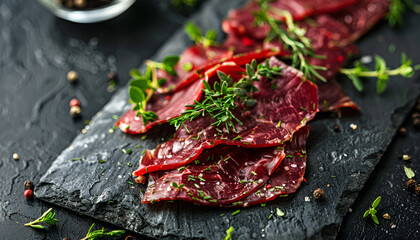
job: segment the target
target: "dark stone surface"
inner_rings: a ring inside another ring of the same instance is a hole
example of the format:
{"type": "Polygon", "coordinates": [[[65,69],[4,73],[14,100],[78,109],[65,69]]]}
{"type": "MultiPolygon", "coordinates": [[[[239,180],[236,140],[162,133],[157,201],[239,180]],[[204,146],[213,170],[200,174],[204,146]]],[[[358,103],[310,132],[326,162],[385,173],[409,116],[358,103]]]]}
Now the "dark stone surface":
{"type": "MultiPolygon", "coordinates": [[[[159,11],[156,1],[139,1],[127,12],[115,19],[104,23],[85,25],[70,23],[56,18],[34,1],[0,1],[0,222],[0,223],[1,239],[61,239],[66,236],[76,240],[84,236],[94,221],[98,227],[119,228],[100,221],[117,222],[124,227],[144,227],[146,231],[154,228],[176,238],[178,227],[184,236],[207,237],[212,236],[220,239],[231,224],[236,228],[233,237],[242,239],[267,237],[276,238],[272,234],[293,234],[297,237],[310,236],[327,238],[335,235],[341,219],[354,199],[408,110],[407,103],[419,93],[419,80],[393,78],[389,90],[381,97],[375,96],[373,83],[361,94],[356,93],[346,79],[341,81],[347,91],[363,108],[360,116],[340,119],[319,119],[314,122],[309,144],[308,185],[304,185],[296,195],[270,203],[265,208],[255,207],[243,210],[234,217],[229,216],[232,211],[200,207],[185,203],[177,203],[173,206],[156,205],[140,209],[140,213],[148,216],[149,221],[127,221],[138,213],[130,204],[129,199],[137,200],[138,188],[133,190],[126,181],[131,170],[125,163],[129,160],[135,167],[141,148],[129,156],[121,155],[121,147],[128,147],[121,142],[110,147],[83,152],[77,155],[88,159],[83,162],[66,162],[56,180],[65,189],[75,189],[81,183],[93,186],[73,195],[65,194],[61,197],[44,191],[44,196],[61,205],[67,204],[68,210],[53,206],[60,221],[47,231],[38,231],[22,225],[39,216],[52,205],[38,200],[26,201],[23,196],[23,181],[31,179],[37,185],[44,174],[63,149],[67,147],[84,126],[84,120],[90,119],[113,95],[106,90],[108,70],[118,71],[121,87],[128,81],[128,69],[139,65],[157,49],[185,18],[173,12],[163,3],[157,3],[166,12],[159,11]],[[81,120],[73,121],[68,114],[68,101],[76,95],[82,102],[83,115],[81,120]],[[304,196],[311,196],[313,189],[324,186],[327,198],[325,202],[304,202],[304,196]],[[71,69],[77,70],[82,79],[77,86],[68,85],[64,75],[71,69]],[[287,213],[285,217],[267,220],[271,210],[278,207],[287,213]],[[73,201],[77,208],[70,204],[69,199],[78,195],[85,197],[83,201],[73,201]],[[336,122],[343,131],[334,134],[332,128],[336,122]],[[69,210],[86,212],[98,219],[74,213],[69,210]],[[107,163],[99,164],[95,159],[109,156],[107,163]],[[115,205],[100,204],[108,198],[115,200],[115,205]],[[348,127],[350,121],[359,125],[355,132],[348,127]],[[20,158],[17,162],[11,158],[14,152],[19,153],[20,158]],[[96,199],[99,203],[92,207],[88,198],[96,199]],[[112,176],[110,171],[120,172],[122,178],[112,176]],[[104,181],[107,176],[116,178],[116,182],[104,181]],[[120,202],[124,193],[129,196],[126,202],[120,202]],[[72,164],[79,164],[77,168],[66,168],[72,164]],[[199,223],[201,227],[197,228],[190,223],[199,223]],[[121,169],[116,168],[118,162],[122,163],[121,169]],[[122,217],[112,218],[117,213],[122,217]],[[225,212],[224,218],[218,215],[225,212]]],[[[396,153],[409,153],[415,158],[408,164],[419,175],[418,133],[411,130],[405,139],[396,138],[353,206],[353,212],[347,215],[338,238],[347,239],[367,238],[418,238],[419,199],[404,189],[405,179],[401,161],[396,159],[396,153]],[[377,227],[360,217],[377,195],[383,195],[380,212],[389,212],[396,227],[392,229],[386,220],[380,219],[381,225],[377,227]]],[[[415,44],[420,39],[417,24],[420,18],[411,13],[403,30],[391,30],[384,25],[378,27],[360,42],[364,55],[379,53],[393,66],[397,66],[400,52],[405,51],[416,63],[420,62],[415,44]],[[389,43],[396,43],[396,54],[387,53],[389,43]]],[[[87,132],[84,139],[97,133],[126,142],[134,147],[140,140],[117,132],[110,136],[107,131],[113,120],[105,112],[87,132]]],[[[142,147],[149,147],[159,141],[159,137],[150,137],[142,147]]],[[[140,239],[145,239],[141,235],[130,233],[140,239]]],[[[179,49],[185,44],[179,42],[179,49]]]]}
{"type": "MultiPolygon", "coordinates": [[[[411,79],[393,78],[386,93],[380,96],[375,93],[375,81],[366,81],[365,92],[361,94],[355,91],[347,79],[341,81],[349,95],[362,107],[360,114],[340,118],[319,118],[311,122],[312,128],[308,143],[308,164],[306,176],[308,183],[303,185],[296,194],[270,203],[265,207],[256,206],[244,209],[237,215],[231,216],[232,210],[228,210],[198,206],[183,202],[149,205],[140,205],[139,190],[144,186],[131,185],[127,182],[133,180],[129,173],[134,169],[126,164],[130,163],[135,167],[143,149],[152,148],[159,142],[163,141],[166,133],[171,132],[161,129],[155,129],[144,141],[138,136],[129,136],[117,131],[111,135],[106,131],[113,126],[113,115],[120,115],[129,107],[126,88],[119,91],[107,105],[94,118],[87,132],[78,136],[69,147],[57,159],[38,184],[37,197],[52,203],[81,212],[148,236],[159,238],[193,238],[220,239],[225,235],[225,231],[230,225],[236,229],[232,236],[236,239],[277,239],[332,238],[336,236],[343,218],[394,136],[395,131],[404,119],[419,92],[420,83],[417,75],[411,79]],[[326,197],[323,201],[317,201],[312,198],[312,191],[320,186],[325,189],[326,197]],[[268,217],[277,207],[286,213],[285,217],[275,217],[269,221],[268,217]],[[123,148],[133,148],[133,152],[130,156],[122,153],[123,148]],[[333,132],[333,127],[337,123],[341,129],[340,133],[333,132]],[[71,158],[83,158],[83,161],[72,162],[71,158]],[[357,129],[350,128],[350,124],[357,124],[357,129]],[[104,158],[106,163],[97,163],[104,158]]],[[[379,26],[360,42],[361,52],[365,55],[380,53],[393,66],[398,65],[400,51],[409,52],[411,57],[419,62],[416,45],[420,33],[415,33],[417,16],[412,16],[401,31],[393,31],[385,25],[379,26]],[[398,45],[397,53],[388,53],[388,43],[405,42],[402,46],[398,45]]],[[[201,26],[206,29],[219,27],[219,21],[235,3],[219,4],[223,1],[211,1],[196,18],[201,26]]],[[[156,60],[166,55],[181,52],[189,42],[181,30],[157,53],[156,60]]]]}

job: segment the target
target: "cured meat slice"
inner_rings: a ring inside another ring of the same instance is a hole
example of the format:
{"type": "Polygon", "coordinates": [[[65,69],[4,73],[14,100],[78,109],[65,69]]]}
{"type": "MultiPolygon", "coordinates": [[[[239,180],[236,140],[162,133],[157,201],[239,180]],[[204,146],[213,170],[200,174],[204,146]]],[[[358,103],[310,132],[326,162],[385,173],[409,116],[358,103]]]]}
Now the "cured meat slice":
{"type": "Polygon", "coordinates": [[[189,201],[203,205],[220,206],[234,203],[250,194],[265,183],[278,166],[284,157],[284,145],[278,147],[251,149],[246,149],[230,146],[217,147],[207,151],[196,159],[194,164],[192,163],[183,168],[175,169],[165,173],[155,172],[150,174],[149,179],[149,185],[143,197],[142,203],[147,203],[164,200],[180,200],[189,201]]]}
{"type": "MultiPolygon", "coordinates": [[[[136,117],[136,111],[130,110],[123,115],[115,124],[124,132],[132,134],[139,134],[145,132],[154,126],[160,124],[165,123],[170,119],[177,117],[187,110],[186,105],[190,105],[194,103],[194,101],[199,101],[201,97],[204,86],[203,81],[196,81],[188,87],[177,92],[172,95],[159,93],[154,94],[153,98],[149,100],[146,110],[149,111],[153,111],[158,115],[158,119],[145,125],[140,117],[136,117]]],[[[242,74],[245,70],[233,64],[234,65],[220,65],[212,69],[209,69],[205,74],[205,80],[211,84],[214,82],[214,75],[216,75],[217,71],[226,72],[235,72],[239,74],[232,74],[231,76],[234,81],[239,80],[242,76],[242,74]]]]}
{"type": "Polygon", "coordinates": [[[174,68],[178,76],[171,75],[160,69],[158,78],[164,78],[167,80],[167,84],[164,86],[166,91],[168,91],[170,87],[176,86],[179,82],[181,80],[187,77],[187,75],[197,69],[206,64],[210,62],[216,62],[221,59],[231,58],[233,56],[233,52],[227,47],[223,46],[213,46],[205,47],[201,45],[194,45],[189,47],[180,55],[180,59],[178,63],[174,68]]]}
{"type": "Polygon", "coordinates": [[[231,64],[233,63],[239,66],[244,66],[248,63],[255,59],[258,63],[272,56],[276,56],[286,54],[277,49],[278,50],[272,49],[266,49],[264,50],[256,50],[243,54],[239,54],[229,58],[225,58],[217,61],[211,61],[195,70],[189,74],[183,79],[178,83],[173,91],[176,92],[188,86],[192,83],[196,81],[201,79],[205,73],[210,69],[214,68],[222,64],[231,64]]]}
{"type": "MultiPolygon", "coordinates": [[[[300,20],[308,16],[325,13],[333,12],[347,7],[357,2],[359,0],[277,0],[269,3],[271,7],[283,10],[286,10],[290,12],[295,20],[300,20]]],[[[252,1],[248,4],[241,8],[230,11],[227,19],[223,21],[222,28],[227,34],[245,35],[251,38],[261,40],[266,37],[269,29],[267,26],[255,26],[253,12],[260,9],[256,1],[252,1]]],[[[277,16],[272,16],[276,18],[277,16]]]]}
{"type": "Polygon", "coordinates": [[[347,96],[340,85],[333,79],[329,79],[327,83],[319,83],[318,85],[319,107],[320,111],[336,111],[343,108],[350,108],[356,110],[360,110],[359,106],[352,101],[350,97],[347,96]]]}
{"type": "Polygon", "coordinates": [[[278,167],[270,177],[266,183],[254,192],[236,203],[235,206],[243,206],[245,207],[270,201],[275,199],[277,196],[294,193],[300,185],[304,177],[307,157],[306,150],[306,142],[310,128],[307,126],[302,128],[294,134],[291,142],[287,142],[285,149],[286,156],[278,167]]]}
{"type": "Polygon", "coordinates": [[[148,103],[146,110],[149,111],[155,111],[158,117],[158,119],[152,122],[148,122],[145,126],[141,117],[136,117],[136,112],[131,109],[127,112],[116,122],[116,126],[117,126],[124,132],[132,134],[137,134],[146,132],[147,130],[156,125],[167,122],[168,120],[181,114],[186,110],[186,105],[192,104],[195,100],[199,100],[201,96],[204,86],[203,82],[198,81],[187,88],[174,94],[173,96],[163,97],[163,101],[162,98],[163,94],[156,94],[148,103]]]}
{"type": "Polygon", "coordinates": [[[389,0],[361,0],[360,2],[343,10],[333,14],[334,17],[340,22],[341,22],[349,28],[351,34],[350,39],[351,41],[355,41],[358,39],[378,22],[383,18],[388,11],[390,2],[389,0]]]}
{"type": "Polygon", "coordinates": [[[149,172],[172,169],[185,165],[197,158],[204,149],[212,148],[220,144],[231,145],[253,148],[276,146],[291,138],[292,134],[313,118],[318,110],[317,86],[309,81],[305,81],[302,73],[272,57],[269,62],[270,66],[276,66],[283,67],[282,75],[273,79],[262,78],[255,84],[259,91],[253,93],[257,103],[252,110],[246,110],[239,107],[232,112],[244,125],[236,124],[237,132],[232,131],[228,132],[224,128],[211,125],[215,121],[210,116],[198,117],[192,121],[185,122],[185,127],[181,127],[177,130],[173,139],[158,146],[154,151],[146,151],[140,162],[140,167],[132,174],[139,176],[149,172]]]}

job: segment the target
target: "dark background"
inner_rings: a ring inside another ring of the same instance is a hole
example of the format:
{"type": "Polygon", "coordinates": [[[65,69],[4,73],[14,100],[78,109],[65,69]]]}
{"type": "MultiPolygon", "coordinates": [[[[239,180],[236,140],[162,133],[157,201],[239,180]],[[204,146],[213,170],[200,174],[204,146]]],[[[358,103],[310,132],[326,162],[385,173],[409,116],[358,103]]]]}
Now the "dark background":
{"type": "MultiPolygon", "coordinates": [[[[1,239],[61,239],[67,236],[73,239],[81,239],[94,221],[99,228],[103,226],[110,230],[114,227],[90,218],[54,206],[59,222],[47,231],[35,230],[22,225],[38,217],[51,206],[35,199],[28,202],[23,195],[23,181],[30,180],[37,182],[60,153],[85,126],[85,120],[89,119],[104,106],[113,94],[107,91],[107,72],[116,71],[119,77],[118,85],[123,86],[129,79],[128,73],[131,68],[140,66],[143,60],[151,56],[168,37],[184,22],[188,14],[182,14],[170,7],[166,1],[140,0],[124,14],[110,21],[96,24],[78,24],[65,21],[55,17],[35,1],[24,1],[2,0],[0,4],[0,227],[1,239]],[[82,103],[82,118],[75,121],[70,117],[68,102],[76,96],[82,103]],[[77,85],[70,85],[65,77],[68,70],[77,70],[80,79],[77,85]],[[16,152],[21,158],[16,161],[11,157],[16,152]]],[[[398,159],[398,154],[410,154],[414,159],[404,164],[416,171],[420,166],[419,131],[414,129],[409,115],[405,124],[409,128],[406,137],[396,136],[353,206],[353,211],[346,216],[339,237],[343,239],[380,238],[403,238],[407,227],[420,229],[419,198],[405,189],[405,177],[402,160],[398,159]],[[380,219],[381,224],[378,226],[362,218],[363,213],[379,194],[383,199],[379,208],[378,217],[387,212],[392,216],[391,220],[380,219]]]]}

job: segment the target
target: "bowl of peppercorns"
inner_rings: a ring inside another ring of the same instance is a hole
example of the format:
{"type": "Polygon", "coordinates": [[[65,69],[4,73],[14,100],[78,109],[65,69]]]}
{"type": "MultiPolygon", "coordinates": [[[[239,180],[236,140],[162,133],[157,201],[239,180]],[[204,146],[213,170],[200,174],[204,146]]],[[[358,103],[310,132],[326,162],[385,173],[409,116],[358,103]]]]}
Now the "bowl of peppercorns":
{"type": "Polygon", "coordinates": [[[70,21],[80,23],[91,23],[104,21],[115,17],[119,15],[129,8],[136,0],[37,0],[41,3],[58,17],[70,21]]]}

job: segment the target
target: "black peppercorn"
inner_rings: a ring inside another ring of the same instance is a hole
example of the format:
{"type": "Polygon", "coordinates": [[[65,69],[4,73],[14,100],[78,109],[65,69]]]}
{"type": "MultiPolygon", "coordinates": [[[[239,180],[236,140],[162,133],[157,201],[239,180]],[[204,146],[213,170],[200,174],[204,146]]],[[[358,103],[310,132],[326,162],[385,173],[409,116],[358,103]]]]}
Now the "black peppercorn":
{"type": "Polygon", "coordinates": [[[416,186],[414,190],[416,194],[416,195],[420,195],[420,186],[416,186]]]}
{"type": "Polygon", "coordinates": [[[70,238],[68,237],[64,237],[63,240],[70,240],[70,238]]]}
{"type": "Polygon", "coordinates": [[[24,190],[32,190],[33,192],[34,188],[33,183],[32,181],[25,181],[24,184],[24,190]]]}
{"type": "Polygon", "coordinates": [[[403,127],[399,129],[399,130],[400,135],[404,135],[403,136],[407,134],[407,129],[403,127]]]}
{"type": "Polygon", "coordinates": [[[116,74],[113,72],[109,72],[108,75],[107,74],[109,80],[115,80],[116,78],[116,74]]]}
{"type": "Polygon", "coordinates": [[[409,189],[415,189],[417,185],[417,182],[413,179],[409,179],[406,183],[406,187],[409,189]]]}
{"type": "Polygon", "coordinates": [[[340,132],[340,128],[337,124],[333,126],[333,128],[334,132],[340,132]]]}
{"type": "Polygon", "coordinates": [[[420,118],[415,118],[414,117],[413,122],[414,127],[420,127],[420,118]]]}
{"type": "Polygon", "coordinates": [[[319,199],[324,197],[324,193],[325,194],[323,189],[319,188],[315,190],[314,189],[313,195],[315,199],[319,199]]]}

